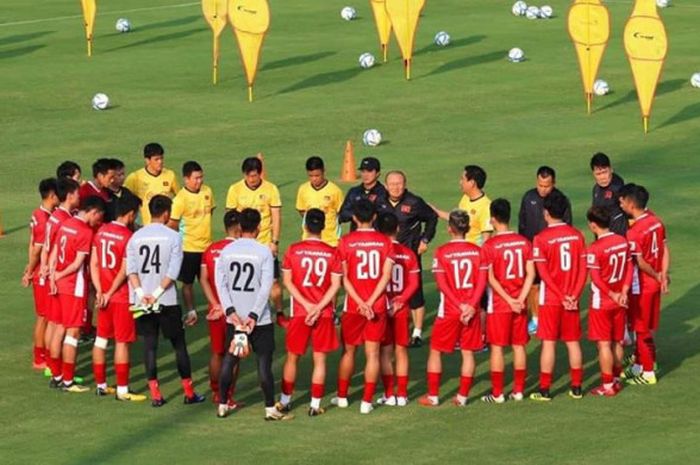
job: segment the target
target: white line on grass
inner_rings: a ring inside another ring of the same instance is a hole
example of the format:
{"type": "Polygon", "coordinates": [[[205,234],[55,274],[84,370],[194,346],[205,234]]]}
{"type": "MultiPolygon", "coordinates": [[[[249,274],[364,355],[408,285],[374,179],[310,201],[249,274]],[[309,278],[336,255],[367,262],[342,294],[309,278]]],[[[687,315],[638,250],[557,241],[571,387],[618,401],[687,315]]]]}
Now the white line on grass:
{"type": "MultiPolygon", "coordinates": [[[[179,4],[137,8],[124,10],[98,12],[98,16],[112,14],[158,10],[180,8],[199,5],[199,2],[188,2],[179,4]]],[[[0,23],[0,27],[4,27],[22,25],[33,24],[47,22],[60,21],[64,20],[82,18],[82,15],[72,15],[70,16],[63,16],[30,20],[14,21],[12,22],[0,23]]]]}
{"type": "MultiPolygon", "coordinates": [[[[672,3],[672,7],[675,8],[700,8],[700,5],[696,4],[686,4],[684,3],[680,4],[672,3]]],[[[633,1],[629,0],[604,0],[604,3],[617,4],[628,4],[630,5],[634,3],[633,1]]]]}

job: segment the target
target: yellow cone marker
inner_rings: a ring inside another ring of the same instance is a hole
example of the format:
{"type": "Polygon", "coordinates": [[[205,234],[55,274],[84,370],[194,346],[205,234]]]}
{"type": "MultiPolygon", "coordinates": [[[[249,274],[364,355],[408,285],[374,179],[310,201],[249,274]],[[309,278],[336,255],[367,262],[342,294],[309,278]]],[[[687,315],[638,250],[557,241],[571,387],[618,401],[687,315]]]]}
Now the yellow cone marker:
{"type": "Polygon", "coordinates": [[[219,76],[220,47],[220,37],[228,22],[228,0],[202,0],[202,12],[212,31],[213,43],[212,51],[213,55],[212,66],[212,78],[213,84],[217,84],[219,76]]]}
{"type": "Polygon", "coordinates": [[[406,80],[410,80],[411,72],[411,64],[416,32],[422,9],[425,4],[425,0],[385,0],[386,11],[390,19],[394,34],[401,50],[404,63],[406,80]]]}
{"type": "Polygon", "coordinates": [[[96,0],[81,0],[81,4],[84,22],[84,26],[87,44],[87,56],[92,57],[93,35],[97,8],[96,4],[96,0]]]}
{"type": "Polygon", "coordinates": [[[253,88],[259,63],[262,47],[270,22],[270,12],[267,0],[229,0],[228,7],[228,14],[237,40],[242,62],[248,85],[248,101],[253,102],[253,88]]]}

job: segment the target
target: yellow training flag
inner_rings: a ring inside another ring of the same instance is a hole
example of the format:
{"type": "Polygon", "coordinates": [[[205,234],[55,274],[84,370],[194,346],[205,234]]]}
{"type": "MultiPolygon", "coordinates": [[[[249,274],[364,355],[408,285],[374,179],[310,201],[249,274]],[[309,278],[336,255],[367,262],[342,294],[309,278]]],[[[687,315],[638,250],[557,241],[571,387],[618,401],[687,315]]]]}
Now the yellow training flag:
{"type": "Polygon", "coordinates": [[[601,0],[575,0],[568,13],[568,30],[576,51],[586,99],[588,113],[590,114],[593,95],[593,87],[610,35],[610,15],[607,7],[601,4],[601,0]]]}
{"type": "Polygon", "coordinates": [[[87,43],[87,52],[88,56],[92,56],[92,48],[93,34],[97,8],[96,4],[96,0],[81,0],[82,12],[83,13],[84,25],[87,43]]]}
{"type": "Polygon", "coordinates": [[[385,0],[386,11],[389,16],[394,32],[397,41],[401,50],[404,61],[406,72],[406,79],[410,79],[410,70],[416,32],[421,12],[425,4],[425,0],[385,0]]]}
{"type": "Polygon", "coordinates": [[[383,55],[383,61],[386,62],[387,60],[388,45],[392,28],[391,22],[386,10],[385,0],[370,0],[370,2],[373,12],[379,38],[381,48],[383,55]]]}
{"type": "Polygon", "coordinates": [[[248,84],[249,101],[254,100],[252,92],[258,66],[262,45],[270,23],[270,12],[267,0],[229,0],[228,9],[229,17],[237,39],[242,61],[248,84]]]}
{"type": "Polygon", "coordinates": [[[213,84],[217,84],[218,80],[218,73],[220,53],[219,50],[219,39],[228,22],[228,13],[227,15],[228,4],[228,0],[202,0],[202,10],[205,18],[212,30],[213,36],[213,84]]]}
{"type": "Polygon", "coordinates": [[[632,71],[642,114],[645,134],[648,131],[648,125],[656,89],[668,50],[667,34],[663,23],[658,14],[655,0],[636,0],[632,13],[625,27],[624,34],[624,41],[625,49],[632,71]]]}

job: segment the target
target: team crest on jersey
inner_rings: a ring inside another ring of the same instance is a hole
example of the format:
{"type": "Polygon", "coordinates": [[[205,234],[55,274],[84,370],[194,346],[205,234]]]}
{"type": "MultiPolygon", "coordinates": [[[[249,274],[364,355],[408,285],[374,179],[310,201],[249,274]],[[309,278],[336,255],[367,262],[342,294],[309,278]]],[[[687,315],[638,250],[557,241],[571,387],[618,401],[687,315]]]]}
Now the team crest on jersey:
{"type": "Polygon", "coordinates": [[[261,201],[265,201],[267,197],[265,194],[261,194],[260,193],[259,198],[261,201]]]}
{"type": "Polygon", "coordinates": [[[375,201],[377,197],[375,194],[372,194],[368,196],[368,200],[372,201],[370,202],[375,202],[375,201]]]}
{"type": "Polygon", "coordinates": [[[595,255],[591,253],[587,254],[587,261],[589,265],[591,265],[595,264],[595,255]]]}
{"type": "Polygon", "coordinates": [[[323,199],[325,202],[329,202],[331,201],[331,197],[326,195],[326,196],[323,197],[323,199]]]}
{"type": "Polygon", "coordinates": [[[611,199],[613,196],[613,192],[611,190],[607,190],[605,193],[605,199],[611,199]]]}
{"type": "Polygon", "coordinates": [[[164,187],[168,187],[169,186],[169,182],[167,181],[163,181],[163,185],[164,187]]]}
{"type": "Polygon", "coordinates": [[[539,247],[534,247],[533,250],[533,256],[538,257],[539,257],[540,253],[540,251],[539,247]]]}
{"type": "Polygon", "coordinates": [[[401,212],[404,213],[410,213],[411,211],[411,206],[409,205],[402,205],[401,208],[401,212]]]}
{"type": "Polygon", "coordinates": [[[204,197],[206,201],[207,199],[207,202],[210,198],[210,197],[209,195],[205,195],[204,197]]]}
{"type": "Polygon", "coordinates": [[[470,212],[470,215],[474,215],[476,214],[476,210],[474,209],[473,208],[470,212]]]}

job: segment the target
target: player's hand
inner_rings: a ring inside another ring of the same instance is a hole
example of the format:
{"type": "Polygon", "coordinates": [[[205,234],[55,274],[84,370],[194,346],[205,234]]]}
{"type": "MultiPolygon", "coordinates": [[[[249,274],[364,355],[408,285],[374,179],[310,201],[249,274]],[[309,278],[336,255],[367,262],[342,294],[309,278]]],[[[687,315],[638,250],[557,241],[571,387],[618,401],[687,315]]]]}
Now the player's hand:
{"type": "Polygon", "coordinates": [[[224,311],[221,307],[219,303],[215,305],[211,306],[206,316],[206,320],[212,321],[220,319],[224,315],[224,311]]]}
{"type": "Polygon", "coordinates": [[[662,293],[666,294],[669,292],[670,278],[667,273],[660,273],[659,276],[660,288],[662,293]]]}
{"type": "Polygon", "coordinates": [[[272,242],[269,245],[269,247],[274,257],[275,255],[275,258],[278,254],[278,252],[279,248],[278,245],[272,242]]]}
{"type": "Polygon", "coordinates": [[[56,280],[52,278],[51,280],[50,278],[49,290],[49,294],[52,295],[56,295],[58,294],[56,280]]]}
{"type": "Polygon", "coordinates": [[[255,327],[257,322],[252,318],[249,317],[244,324],[246,327],[249,334],[253,331],[255,327]]]}
{"type": "Polygon", "coordinates": [[[196,311],[194,310],[190,310],[186,315],[184,321],[185,325],[190,327],[195,325],[196,324],[198,320],[198,316],[196,311]]]}
{"type": "Polygon", "coordinates": [[[155,304],[156,300],[152,295],[146,295],[141,299],[141,303],[142,305],[147,307],[152,305],[155,304]]]}
{"type": "Polygon", "coordinates": [[[417,254],[420,255],[424,254],[428,249],[428,244],[425,242],[421,240],[419,243],[418,249],[417,250],[417,254]]]}
{"type": "Polygon", "coordinates": [[[404,302],[398,299],[394,299],[391,306],[390,307],[390,315],[393,316],[395,315],[402,310],[405,306],[404,302]]]}
{"type": "Polygon", "coordinates": [[[42,265],[44,266],[40,266],[39,273],[39,277],[42,278],[46,278],[49,274],[49,269],[48,265],[42,265]]]}
{"type": "Polygon", "coordinates": [[[320,316],[321,312],[320,309],[315,306],[313,306],[310,311],[307,312],[307,315],[305,319],[305,324],[309,326],[314,326],[320,316]]]}
{"type": "Polygon", "coordinates": [[[570,311],[574,311],[578,310],[578,302],[576,298],[573,296],[569,295],[565,297],[565,302],[564,309],[570,311]]]}
{"type": "Polygon", "coordinates": [[[515,299],[508,297],[507,302],[514,313],[518,314],[522,312],[523,307],[521,302],[515,299]]]}
{"type": "Polygon", "coordinates": [[[32,275],[29,273],[28,273],[25,271],[22,276],[21,281],[22,286],[26,288],[31,284],[32,275]]]}
{"type": "Polygon", "coordinates": [[[113,295],[110,293],[109,292],[102,294],[101,308],[102,307],[107,307],[113,295]]]}
{"type": "Polygon", "coordinates": [[[245,326],[241,319],[240,318],[237,313],[233,313],[228,317],[231,318],[231,321],[234,326],[245,326]]]}
{"type": "Polygon", "coordinates": [[[276,321],[277,325],[284,329],[286,329],[289,325],[289,318],[285,315],[283,311],[280,311],[276,312],[276,321]]]}
{"type": "Polygon", "coordinates": [[[628,295],[625,291],[625,293],[620,293],[620,296],[619,305],[625,308],[629,307],[628,306],[628,295]]]}

